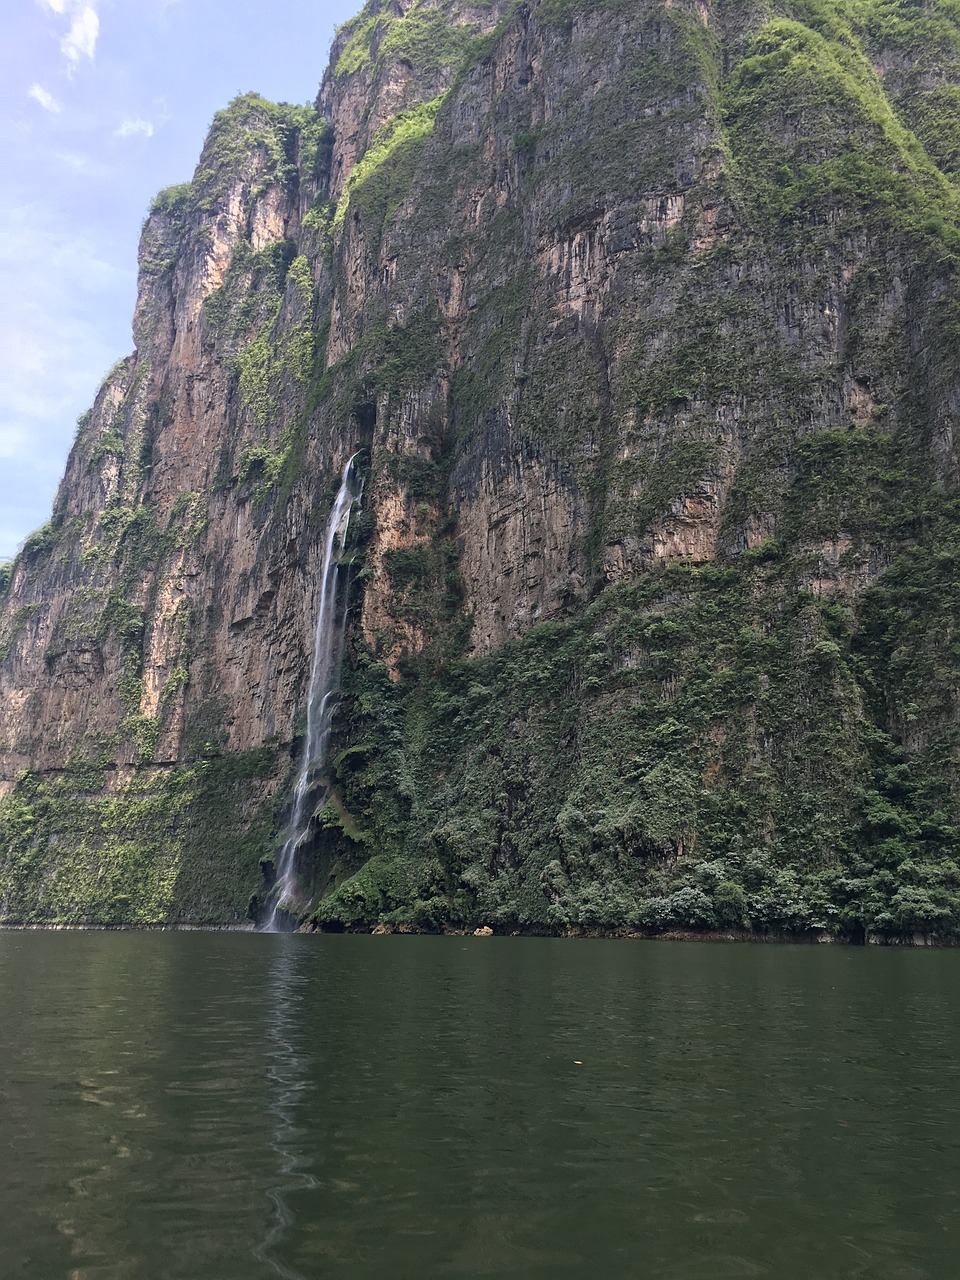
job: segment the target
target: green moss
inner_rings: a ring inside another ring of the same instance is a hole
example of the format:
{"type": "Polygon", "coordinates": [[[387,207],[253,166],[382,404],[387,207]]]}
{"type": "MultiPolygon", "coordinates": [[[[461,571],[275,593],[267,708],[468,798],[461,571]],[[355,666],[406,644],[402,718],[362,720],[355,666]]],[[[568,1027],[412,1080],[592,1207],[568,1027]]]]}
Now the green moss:
{"type": "Polygon", "coordinates": [[[400,113],[380,128],[365,153],[351,172],[336,210],[333,221],[334,232],[341,227],[349,209],[356,210],[363,218],[369,234],[376,240],[380,238],[383,228],[408,194],[419,158],[433,131],[437,115],[444,101],[442,95],[429,102],[400,113]]]}
{"type": "MultiPolygon", "coordinates": [[[[138,763],[154,761],[162,727],[160,720],[155,717],[130,714],[122,721],[120,727],[121,733],[129,736],[134,743],[138,763]]],[[[139,695],[135,704],[139,707],[139,695]]],[[[142,685],[139,693],[142,695],[142,685]]]]}
{"type": "Polygon", "coordinates": [[[299,149],[298,166],[301,183],[308,182],[318,182],[322,180],[329,164],[330,154],[333,143],[333,128],[325,119],[312,115],[299,123],[299,149]]]}
{"type": "Polygon", "coordinates": [[[262,333],[243,348],[237,357],[238,384],[242,398],[258,426],[266,428],[275,414],[279,380],[270,334],[262,333]]]}
{"type": "MultiPolygon", "coordinates": [[[[524,368],[523,325],[532,289],[532,279],[528,269],[519,265],[509,282],[497,285],[478,299],[470,319],[470,359],[462,361],[455,374],[452,398],[455,429],[460,447],[465,448],[479,434],[485,414],[490,413],[498,393],[503,394],[515,381],[516,364],[524,368]]],[[[499,218],[502,228],[498,236],[508,240],[517,227],[514,218],[508,213],[499,218]]]]}
{"type": "Polygon", "coordinates": [[[320,194],[314,200],[303,221],[304,231],[312,235],[320,256],[325,258],[330,254],[333,244],[333,225],[337,205],[324,195],[320,194]]]}
{"type": "Polygon", "coordinates": [[[36,615],[41,607],[40,603],[32,603],[18,606],[6,612],[0,624],[0,662],[7,660],[31,618],[36,615]]]}
{"type": "Polygon", "coordinates": [[[30,560],[35,560],[49,555],[58,544],[62,531],[62,519],[56,515],[44,525],[26,538],[21,549],[21,555],[30,560]]]}
{"type": "Polygon", "coordinates": [[[107,456],[123,458],[125,450],[125,441],[122,431],[119,426],[114,426],[100,436],[95,447],[91,453],[90,458],[91,465],[95,465],[107,456]]]}
{"type": "Polygon", "coordinates": [[[255,182],[254,198],[269,186],[275,184],[288,189],[296,185],[301,177],[299,165],[303,148],[312,167],[327,135],[327,127],[310,107],[271,102],[254,93],[247,93],[235,99],[228,108],[216,113],[208,134],[201,160],[192,183],[192,202],[199,212],[210,212],[230,187],[243,177],[255,182]]]}
{"type": "Polygon", "coordinates": [[[406,13],[399,15],[368,4],[360,15],[344,26],[339,34],[347,35],[334,69],[337,78],[345,78],[367,68],[374,72],[386,64],[393,65],[402,60],[409,64],[414,75],[423,80],[433,77],[445,68],[458,69],[474,60],[489,45],[479,34],[478,26],[457,21],[450,4],[428,5],[421,0],[416,0],[406,13]]]}
{"type": "Polygon", "coordinates": [[[176,217],[180,215],[189,207],[193,192],[192,184],[188,182],[168,187],[162,190],[156,195],[151,203],[149,211],[151,215],[164,215],[176,217]]]}
{"type": "Polygon", "coordinates": [[[371,56],[373,40],[382,20],[378,13],[353,19],[346,27],[349,36],[336,63],[335,74],[339,77],[349,76],[355,73],[368,63],[371,56]]]}
{"type": "Polygon", "coordinates": [[[266,500],[285,473],[290,459],[291,445],[290,439],[286,438],[277,449],[262,445],[246,445],[239,455],[235,479],[239,486],[253,486],[257,502],[261,503],[266,500]]]}
{"type": "Polygon", "coordinates": [[[879,218],[904,228],[944,238],[955,251],[960,245],[957,228],[957,193],[894,111],[867,56],[838,8],[827,10],[827,35],[799,22],[779,18],[767,24],[755,37],[749,53],[737,66],[724,90],[724,110],[738,169],[756,200],[757,215],[769,224],[807,217],[840,204],[850,219],[876,225],[879,218]],[[796,123],[788,130],[784,126],[788,119],[796,123]]]}
{"type": "MultiPolygon", "coordinates": [[[[79,759],[60,775],[23,774],[13,792],[0,803],[0,889],[5,921],[23,923],[106,923],[140,925],[186,920],[211,923],[241,923],[249,901],[260,886],[259,860],[269,845],[273,806],[250,811],[250,788],[271,781],[278,763],[269,751],[255,751],[174,769],[139,768],[129,783],[106,793],[95,758],[79,759]]],[[[155,738],[152,722],[140,726],[146,750],[155,738]]]]}
{"type": "Polygon", "coordinates": [[[277,418],[280,394],[296,386],[305,387],[312,376],[315,354],[313,278],[308,261],[290,241],[279,241],[254,255],[244,241],[235,251],[223,285],[204,301],[204,320],[235,348],[231,364],[243,402],[257,427],[265,433],[277,418]],[[285,307],[296,316],[281,324],[281,314],[285,307]]]}
{"type": "Polygon", "coordinates": [[[594,0],[541,0],[538,10],[538,19],[548,26],[569,27],[577,14],[602,9],[612,13],[621,12],[630,12],[633,6],[629,0],[599,0],[599,4],[594,0]]]}
{"type": "Polygon", "coordinates": [[[407,60],[419,77],[428,77],[446,67],[455,67],[471,54],[477,29],[471,25],[454,22],[443,6],[429,7],[418,0],[404,16],[388,25],[380,45],[379,58],[383,61],[407,60]]]}
{"type": "MultiPolygon", "coordinates": [[[[376,367],[376,387],[397,396],[406,391],[423,387],[436,375],[444,360],[444,352],[441,340],[442,325],[438,310],[432,306],[418,311],[411,315],[405,325],[393,325],[375,329],[368,339],[369,347],[367,358],[376,367]]],[[[425,424],[425,433],[430,429],[425,424]]]]}

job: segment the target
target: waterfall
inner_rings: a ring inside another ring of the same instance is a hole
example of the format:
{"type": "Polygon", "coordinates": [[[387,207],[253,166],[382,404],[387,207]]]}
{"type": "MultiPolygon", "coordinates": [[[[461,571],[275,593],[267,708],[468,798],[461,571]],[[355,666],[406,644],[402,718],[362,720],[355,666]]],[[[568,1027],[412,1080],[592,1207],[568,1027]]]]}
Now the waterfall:
{"type": "Polygon", "coordinates": [[[307,701],[307,726],[291,815],[277,865],[276,881],[268,902],[269,910],[263,928],[269,932],[277,932],[289,917],[283,905],[297,894],[296,855],[298,847],[308,832],[314,811],[316,786],[326,762],[332,719],[336,704],[344,638],[344,618],[338,618],[337,603],[340,553],[345,541],[352,510],[361,495],[355,486],[355,455],[348,460],[324,534],[320,603],[314,636],[314,646],[307,701]]]}

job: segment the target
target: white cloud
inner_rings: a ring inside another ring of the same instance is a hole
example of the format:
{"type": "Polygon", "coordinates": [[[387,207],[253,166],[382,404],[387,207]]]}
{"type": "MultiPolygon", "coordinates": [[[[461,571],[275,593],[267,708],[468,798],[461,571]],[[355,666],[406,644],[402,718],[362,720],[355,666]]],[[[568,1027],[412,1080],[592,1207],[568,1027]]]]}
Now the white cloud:
{"type": "Polygon", "coordinates": [[[82,56],[93,58],[99,31],[99,18],[95,9],[88,4],[81,6],[71,5],[72,21],[68,33],[61,41],[61,50],[70,62],[76,64],[82,56]]]}
{"type": "Polygon", "coordinates": [[[28,92],[28,96],[35,100],[42,107],[47,111],[58,115],[62,110],[61,104],[46,90],[40,84],[33,84],[28,92]]]}
{"type": "Polygon", "coordinates": [[[115,136],[123,138],[139,135],[149,138],[153,136],[154,128],[152,123],[139,118],[125,118],[115,132],[115,136]]]}
{"type": "Polygon", "coordinates": [[[99,18],[96,6],[99,0],[35,0],[39,6],[69,21],[69,27],[60,40],[60,48],[67,61],[70,70],[74,69],[84,57],[93,59],[99,33],[99,18]]]}

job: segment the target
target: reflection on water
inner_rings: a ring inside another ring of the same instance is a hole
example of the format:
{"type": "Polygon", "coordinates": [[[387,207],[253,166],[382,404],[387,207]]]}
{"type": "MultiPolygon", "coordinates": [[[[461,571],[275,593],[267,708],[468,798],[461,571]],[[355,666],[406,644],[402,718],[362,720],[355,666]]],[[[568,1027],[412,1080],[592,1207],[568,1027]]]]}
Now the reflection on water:
{"type": "Polygon", "coordinates": [[[315,1190],[318,1182],[310,1171],[311,1159],[303,1153],[308,1141],[308,1132],[298,1121],[298,1113],[312,1087],[308,1077],[305,1060],[296,1048],[296,1038],[303,1019],[302,1005],[308,994],[308,978],[303,971],[305,952],[294,945],[290,934],[275,934],[276,954],[271,962],[266,1023],[269,1052],[265,1104],[267,1113],[273,1118],[272,1147],[277,1159],[277,1181],[266,1187],[266,1195],[273,1208],[274,1218],[264,1239],[253,1251],[253,1256],[283,1280],[308,1280],[303,1274],[279,1260],[275,1252],[295,1221],[287,1202],[291,1192],[315,1190]]]}
{"type": "Polygon", "coordinates": [[[699,1280],[747,1277],[919,1280],[960,1274],[960,954],[652,943],[198,934],[6,934],[0,941],[0,1276],[34,1280],[362,1280],[368,1277],[610,1277],[699,1280]]]}

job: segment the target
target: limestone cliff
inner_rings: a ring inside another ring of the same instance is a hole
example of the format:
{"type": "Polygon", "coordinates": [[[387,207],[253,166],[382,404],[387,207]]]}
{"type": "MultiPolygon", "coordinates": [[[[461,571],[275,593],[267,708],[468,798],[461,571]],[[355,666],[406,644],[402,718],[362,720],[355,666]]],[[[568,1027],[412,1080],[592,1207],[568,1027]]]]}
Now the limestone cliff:
{"type": "Polygon", "coordinates": [[[960,931],[957,843],[957,503],[960,23],[948,2],[806,0],[762,6],[685,0],[373,0],[338,36],[314,110],[242,97],[216,118],[192,183],[160,194],[143,229],[134,354],[113,369],[80,427],[49,526],[30,539],[11,572],[0,629],[0,913],[10,920],[235,921],[258,911],[281,826],[306,689],[322,530],[346,459],[359,449],[367,483],[351,551],[363,561],[350,592],[349,657],[333,762],[337,784],[303,853],[304,913],[321,924],[791,928],[900,933],[960,931]]]}

